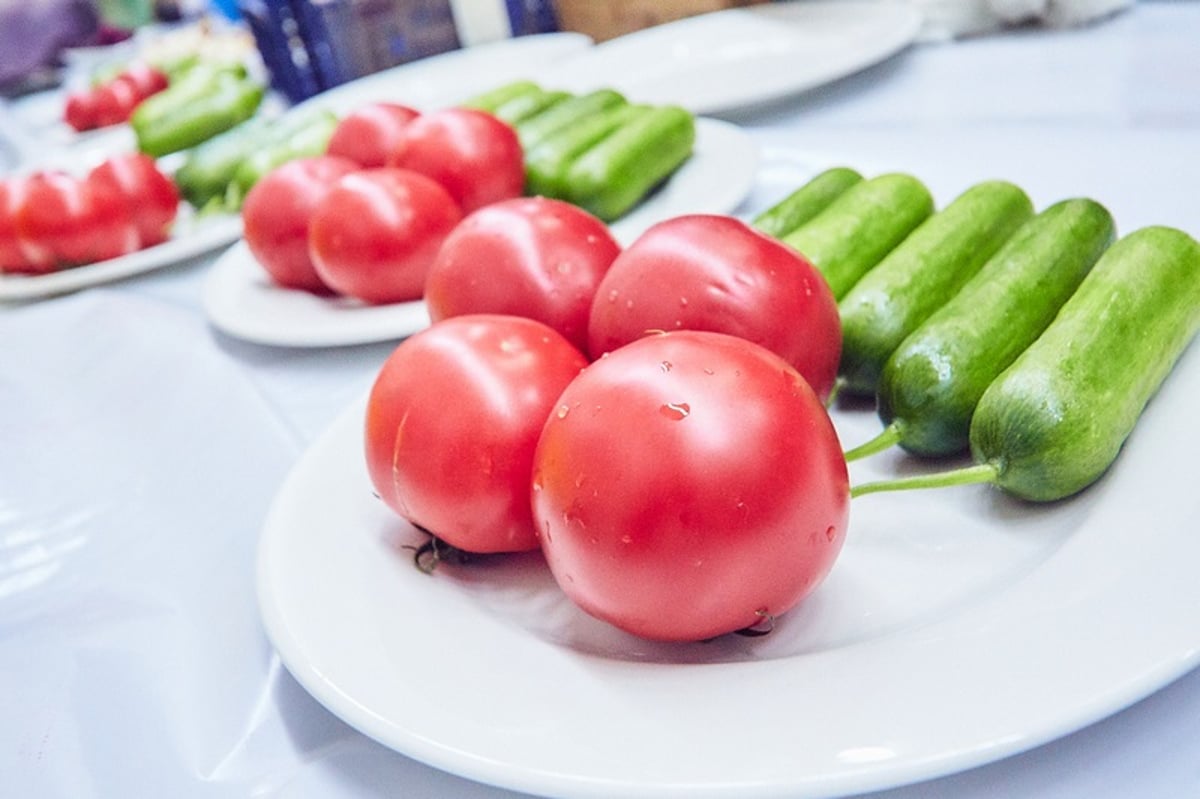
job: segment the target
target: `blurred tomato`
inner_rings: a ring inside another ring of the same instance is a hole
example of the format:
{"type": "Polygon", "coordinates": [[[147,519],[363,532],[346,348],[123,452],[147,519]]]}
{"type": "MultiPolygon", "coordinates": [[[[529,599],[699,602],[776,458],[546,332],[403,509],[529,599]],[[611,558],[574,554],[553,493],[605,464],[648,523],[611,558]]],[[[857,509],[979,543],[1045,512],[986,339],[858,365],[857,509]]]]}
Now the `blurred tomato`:
{"type": "Polygon", "coordinates": [[[410,122],[419,116],[419,111],[396,103],[378,102],[364,105],[348,113],[340,120],[333,133],[326,151],[328,155],[347,158],[366,168],[386,166],[389,154],[395,149],[403,132],[410,122]]]}
{"type": "Polygon", "coordinates": [[[23,180],[23,196],[15,209],[15,228],[26,254],[39,271],[82,265],[113,258],[137,250],[139,237],[124,197],[102,183],[97,184],[58,172],[41,172],[23,180]]]}
{"type": "Polygon", "coordinates": [[[524,190],[525,174],[523,151],[513,128],[493,115],[473,109],[447,108],[420,116],[408,125],[388,160],[390,165],[422,173],[441,183],[466,213],[496,201],[521,196],[524,190]]]}
{"type": "Polygon", "coordinates": [[[619,255],[598,287],[589,318],[589,351],[592,359],[643,336],[648,330],[707,330],[739,336],[766,347],[785,359],[806,378],[823,401],[828,398],[835,382],[841,351],[841,328],[836,301],[821,273],[797,251],[731,217],[715,215],[689,215],[669,219],[650,228],[619,255]]]}
{"type": "Polygon", "coordinates": [[[244,237],[251,252],[275,283],[283,287],[328,294],[332,290],[318,275],[309,251],[309,223],[316,208],[338,179],[357,170],[358,164],[345,158],[329,156],[292,160],[271,171],[254,185],[247,194],[242,209],[244,237]]]}
{"type": "Polygon", "coordinates": [[[39,268],[32,262],[22,246],[16,229],[15,212],[22,198],[23,190],[23,181],[16,179],[0,181],[0,271],[12,273],[36,273],[49,270],[39,268]]]}
{"type": "Polygon", "coordinates": [[[156,160],[144,153],[132,152],[112,156],[93,169],[87,177],[92,184],[100,184],[125,199],[139,236],[139,246],[143,248],[161,243],[169,237],[170,229],[178,213],[180,194],[173,180],[158,168],[156,160]]]}
{"type": "Polygon", "coordinates": [[[318,276],[336,292],[372,303],[387,303],[420,299],[426,275],[448,233],[461,221],[462,212],[446,190],[428,177],[406,170],[384,167],[353,172],[339,179],[314,208],[310,219],[309,250],[318,276]]]}
{"type": "Polygon", "coordinates": [[[482,553],[530,550],[539,546],[532,522],[529,493],[533,452],[540,432],[560,393],[586,364],[585,356],[551,328],[528,318],[499,315],[467,315],[437,323],[401,342],[384,364],[369,395],[365,429],[365,455],[371,481],[384,502],[399,515],[462,550],[482,553]]]}
{"type": "Polygon", "coordinates": [[[712,332],[682,331],[647,336],[596,360],[566,388],[548,419],[536,450],[532,483],[533,512],[546,558],[559,585],[583,610],[628,632],[653,640],[699,641],[752,626],[786,612],[811,592],[829,572],[844,542],[849,510],[848,474],[836,432],[820,400],[799,373],[773,353],[744,339],[712,332]]]}
{"type": "Polygon", "coordinates": [[[476,210],[454,229],[441,249],[426,279],[425,298],[432,320],[472,313],[502,313],[526,316],[550,325],[583,351],[587,346],[587,323],[595,288],[621,249],[604,222],[578,207],[558,200],[536,197],[504,200],[476,210]]]}
{"type": "Polygon", "coordinates": [[[119,124],[128,120],[134,109],[142,100],[135,82],[121,77],[117,78],[94,88],[95,100],[94,113],[95,127],[103,127],[119,124]]]}

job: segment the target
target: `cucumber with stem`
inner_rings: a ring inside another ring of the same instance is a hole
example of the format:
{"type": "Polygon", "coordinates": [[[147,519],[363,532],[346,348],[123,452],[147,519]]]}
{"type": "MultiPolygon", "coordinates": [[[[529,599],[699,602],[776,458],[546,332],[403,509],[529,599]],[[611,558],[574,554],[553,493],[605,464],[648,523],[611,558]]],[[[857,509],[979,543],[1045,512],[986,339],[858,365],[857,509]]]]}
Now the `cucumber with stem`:
{"type": "Polygon", "coordinates": [[[863,179],[860,173],[848,167],[832,167],[818,174],[778,202],[756,216],[752,221],[752,226],[764,233],[778,238],[782,238],[813,218],[851,187],[863,179]]]}

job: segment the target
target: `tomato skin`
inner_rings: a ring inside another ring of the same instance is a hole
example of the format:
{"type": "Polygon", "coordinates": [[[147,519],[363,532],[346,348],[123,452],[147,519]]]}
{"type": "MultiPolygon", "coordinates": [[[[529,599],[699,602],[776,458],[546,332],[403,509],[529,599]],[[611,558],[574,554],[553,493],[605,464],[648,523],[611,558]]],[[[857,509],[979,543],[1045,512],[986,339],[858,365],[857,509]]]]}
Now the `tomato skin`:
{"type": "Polygon", "coordinates": [[[531,499],[544,553],[558,584],[583,610],[632,634],[659,641],[696,641],[745,628],[786,612],[812,591],[830,571],[844,541],[849,511],[848,473],[836,433],[821,402],[804,379],[778,356],[742,338],[704,331],[679,331],[648,336],[596,360],[565,390],[545,426],[535,454],[531,499]]]}
{"type": "Polygon", "coordinates": [[[256,183],[247,194],[242,207],[244,238],[252,254],[276,284],[286,288],[328,294],[333,291],[318,274],[309,251],[309,223],[316,208],[338,179],[359,169],[355,162],[335,155],[292,160],[271,171],[256,183]]]}
{"type": "Polygon", "coordinates": [[[316,206],[310,219],[309,248],[318,276],[336,292],[372,303],[388,303],[420,299],[427,273],[448,233],[461,221],[462,212],[448,193],[433,180],[411,171],[385,167],[353,172],[339,179],[316,206]]]}
{"type": "Polygon", "coordinates": [[[95,88],[95,126],[101,128],[126,122],[130,117],[134,109],[143,99],[135,82],[123,76],[118,76],[112,80],[95,88]]]}
{"type": "Polygon", "coordinates": [[[136,250],[139,242],[137,230],[124,199],[111,188],[57,172],[42,172],[23,180],[23,197],[15,211],[15,225],[18,236],[27,256],[41,273],[59,268],[77,266],[114,258],[136,250]]]}
{"type": "Polygon", "coordinates": [[[64,119],[70,127],[79,132],[90,130],[97,127],[98,96],[96,92],[89,88],[69,93],[65,102],[64,119]]]}
{"type": "Polygon", "coordinates": [[[699,214],[676,217],[652,226],[617,257],[597,290],[589,321],[589,352],[592,359],[640,337],[648,330],[709,330],[743,337],[772,350],[799,370],[823,401],[828,399],[836,379],[841,350],[842,335],[836,300],[820,272],[797,251],[731,217],[699,214]]]}
{"type": "Polygon", "coordinates": [[[359,107],[344,116],[337,125],[327,147],[326,154],[350,159],[364,168],[386,167],[388,157],[396,147],[407,125],[420,115],[416,109],[396,103],[376,102],[359,107]]]}
{"type": "Polygon", "coordinates": [[[479,553],[525,551],[538,547],[528,496],[534,447],[546,418],[561,392],[586,364],[586,357],[552,329],[534,320],[514,316],[482,314],[456,317],[430,326],[400,343],[383,365],[369,395],[365,428],[365,455],[371,481],[384,502],[401,516],[461,550],[479,553]]]}
{"type": "Polygon", "coordinates": [[[169,238],[170,228],[177,215],[181,195],[173,180],[160,170],[152,157],[138,151],[111,156],[88,173],[88,180],[94,184],[102,184],[125,199],[139,236],[139,246],[143,248],[161,243],[169,238]]]}
{"type": "Polygon", "coordinates": [[[21,185],[19,179],[0,181],[0,272],[17,273],[41,272],[30,261],[21,245],[16,228],[15,217],[15,208],[20,201],[21,185]]]}
{"type": "Polygon", "coordinates": [[[577,206],[559,200],[537,197],[507,199],[484,207],[467,216],[446,240],[426,278],[425,300],[433,321],[469,313],[501,313],[528,316],[554,328],[581,350],[586,350],[588,316],[597,286],[621,248],[605,223],[577,206]]]}
{"type": "Polygon", "coordinates": [[[388,161],[390,166],[414,170],[430,177],[443,185],[467,213],[493,202],[523,195],[525,179],[524,154],[514,129],[493,115],[479,110],[464,108],[446,108],[420,116],[408,125],[388,161]]]}

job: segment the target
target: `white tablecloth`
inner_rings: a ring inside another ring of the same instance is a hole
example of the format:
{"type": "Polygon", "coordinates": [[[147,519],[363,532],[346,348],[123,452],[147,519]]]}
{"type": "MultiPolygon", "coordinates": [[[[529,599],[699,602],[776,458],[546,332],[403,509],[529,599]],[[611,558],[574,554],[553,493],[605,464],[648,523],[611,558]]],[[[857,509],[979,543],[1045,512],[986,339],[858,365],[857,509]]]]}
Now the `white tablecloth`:
{"type": "MultiPolygon", "coordinates": [[[[431,769],[372,742],[326,712],[280,667],[255,613],[254,550],[264,514],[290,465],[342,409],[365,390],[394,343],[311,350],[267,348],[230,339],[207,325],[198,297],[211,257],[60,298],[0,307],[0,795],[15,797],[270,797],[348,799],[394,796],[499,799],[518,795],[431,769]]],[[[1064,196],[1087,195],[1107,204],[1123,231],[1158,222],[1200,233],[1200,2],[1143,3],[1105,23],[1069,31],[1026,30],[944,44],[922,44],[868,70],[797,98],[733,116],[763,147],[762,179],[739,213],[745,217],[777,198],[815,163],[840,162],[868,171],[905,170],[919,176],[943,199],[982,179],[1000,176],[1024,186],[1039,207],[1064,196]]],[[[1174,799],[1200,795],[1200,672],[1193,672],[1122,712],[1037,749],[963,773],[870,795],[876,799],[1023,797],[1027,799],[1174,799]]]]}

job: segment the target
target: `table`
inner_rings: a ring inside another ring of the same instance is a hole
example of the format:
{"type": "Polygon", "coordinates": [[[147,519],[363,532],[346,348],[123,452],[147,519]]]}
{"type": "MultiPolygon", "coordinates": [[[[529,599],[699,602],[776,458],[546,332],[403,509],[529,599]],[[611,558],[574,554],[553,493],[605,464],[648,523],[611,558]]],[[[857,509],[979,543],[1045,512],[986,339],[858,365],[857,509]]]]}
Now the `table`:
{"type": "MultiPolygon", "coordinates": [[[[256,537],[273,495],[293,462],[343,408],[363,393],[394,343],[327,349],[275,349],[229,339],[206,324],[198,295],[213,254],[129,280],[49,300],[0,308],[0,767],[6,795],[37,797],[271,797],[345,799],[391,796],[513,799],[520,795],[437,771],[376,745],[325,711],[282,669],[261,629],[255,610],[254,561],[256,537]]],[[[1117,18],[1076,31],[1026,30],[944,44],[922,44],[872,68],[788,101],[731,114],[763,147],[762,180],[738,212],[745,217],[770,203],[798,169],[790,154],[847,161],[870,171],[907,170],[921,176],[940,199],[986,177],[1004,177],[1025,187],[1039,206],[1068,194],[1089,195],[1107,204],[1124,231],[1159,222],[1200,234],[1200,57],[1200,3],[1143,2],[1117,18]]],[[[870,794],[871,799],[1182,797],[1200,794],[1200,671],[1193,671],[1124,711],[1038,748],[963,773],[870,794]]]]}

